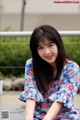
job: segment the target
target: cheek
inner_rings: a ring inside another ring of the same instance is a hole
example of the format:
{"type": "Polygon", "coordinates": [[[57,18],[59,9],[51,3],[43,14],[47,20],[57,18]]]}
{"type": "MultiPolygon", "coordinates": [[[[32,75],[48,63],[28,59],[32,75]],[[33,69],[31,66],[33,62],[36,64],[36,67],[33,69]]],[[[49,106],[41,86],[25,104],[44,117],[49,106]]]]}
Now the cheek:
{"type": "Polygon", "coordinates": [[[58,56],[58,49],[56,49],[56,52],[58,56]]]}
{"type": "Polygon", "coordinates": [[[57,48],[56,55],[57,57],[58,55],[58,50],[57,48]]]}
{"type": "Polygon", "coordinates": [[[57,57],[58,55],[58,48],[56,47],[54,52],[56,55],[57,57]]]}
{"type": "Polygon", "coordinates": [[[42,56],[43,52],[39,50],[38,53],[39,56],[42,56]]]}

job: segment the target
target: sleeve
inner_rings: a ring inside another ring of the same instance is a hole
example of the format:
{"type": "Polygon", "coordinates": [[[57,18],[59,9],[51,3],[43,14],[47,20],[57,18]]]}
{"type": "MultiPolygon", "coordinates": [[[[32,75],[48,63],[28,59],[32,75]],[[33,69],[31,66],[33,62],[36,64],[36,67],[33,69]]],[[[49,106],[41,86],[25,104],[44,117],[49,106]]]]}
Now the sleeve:
{"type": "Polygon", "coordinates": [[[34,76],[33,69],[31,61],[31,59],[26,62],[25,71],[25,76],[24,87],[24,91],[20,94],[19,99],[22,101],[27,102],[25,101],[29,98],[33,99],[37,102],[43,102],[44,100],[42,95],[38,89],[37,84],[36,86],[36,81],[34,76]]]}
{"type": "Polygon", "coordinates": [[[79,86],[80,80],[80,71],[79,67],[76,63],[72,64],[66,67],[68,68],[66,69],[62,72],[66,72],[65,73],[64,77],[65,76],[64,78],[62,74],[58,82],[58,85],[60,85],[60,87],[58,91],[50,96],[49,98],[51,101],[58,102],[62,102],[63,104],[63,106],[68,107],[66,108],[72,109],[73,105],[74,107],[74,101],[73,103],[74,99],[74,98],[77,92],[79,86]]]}

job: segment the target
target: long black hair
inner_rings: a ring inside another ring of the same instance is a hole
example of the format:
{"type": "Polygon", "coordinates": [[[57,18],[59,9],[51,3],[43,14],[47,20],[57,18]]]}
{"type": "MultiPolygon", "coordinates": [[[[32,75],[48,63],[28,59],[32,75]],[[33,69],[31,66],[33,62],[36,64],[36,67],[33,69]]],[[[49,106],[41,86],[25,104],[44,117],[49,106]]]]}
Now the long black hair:
{"type": "Polygon", "coordinates": [[[57,30],[53,27],[49,25],[42,25],[42,26],[35,28],[31,36],[30,43],[30,48],[32,55],[34,75],[35,75],[37,85],[40,90],[40,91],[45,92],[49,91],[48,90],[48,87],[49,83],[53,78],[54,80],[54,71],[51,66],[50,64],[45,61],[39,56],[37,48],[38,48],[38,45],[40,41],[41,40],[45,38],[48,40],[49,40],[56,44],[58,49],[58,55],[56,60],[57,72],[57,76],[60,77],[64,64],[65,61],[68,57],[65,51],[61,36],[60,35],[57,30]]]}

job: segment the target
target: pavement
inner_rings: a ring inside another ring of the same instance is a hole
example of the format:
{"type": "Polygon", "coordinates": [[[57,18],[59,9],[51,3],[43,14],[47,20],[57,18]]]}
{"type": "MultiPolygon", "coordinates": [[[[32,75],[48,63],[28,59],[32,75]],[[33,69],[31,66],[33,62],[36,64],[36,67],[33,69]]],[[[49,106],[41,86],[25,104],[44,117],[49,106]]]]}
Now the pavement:
{"type": "MultiPolygon", "coordinates": [[[[17,92],[11,91],[7,92],[3,91],[2,95],[0,95],[0,120],[24,120],[25,118],[25,103],[19,100],[18,98],[21,92],[22,91],[17,92]],[[7,111],[9,114],[10,119],[1,119],[2,117],[1,118],[2,114],[2,111],[7,111]]],[[[77,94],[74,101],[79,111],[79,118],[80,116],[80,94],[77,94]]]]}
{"type": "Polygon", "coordinates": [[[0,120],[24,120],[25,118],[25,103],[19,100],[18,98],[21,92],[19,91],[20,92],[11,91],[5,92],[4,90],[1,96],[0,94],[0,120]],[[6,113],[9,118],[3,119],[2,116],[3,111],[5,112],[5,115],[6,113]]]}

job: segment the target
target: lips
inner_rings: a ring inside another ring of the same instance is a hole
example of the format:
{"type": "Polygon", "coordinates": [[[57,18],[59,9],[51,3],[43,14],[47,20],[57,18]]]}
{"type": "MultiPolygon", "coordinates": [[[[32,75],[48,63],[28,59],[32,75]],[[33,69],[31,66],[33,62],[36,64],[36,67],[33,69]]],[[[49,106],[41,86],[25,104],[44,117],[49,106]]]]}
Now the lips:
{"type": "Polygon", "coordinates": [[[49,56],[44,57],[49,60],[51,60],[53,56],[53,55],[49,56]]]}

